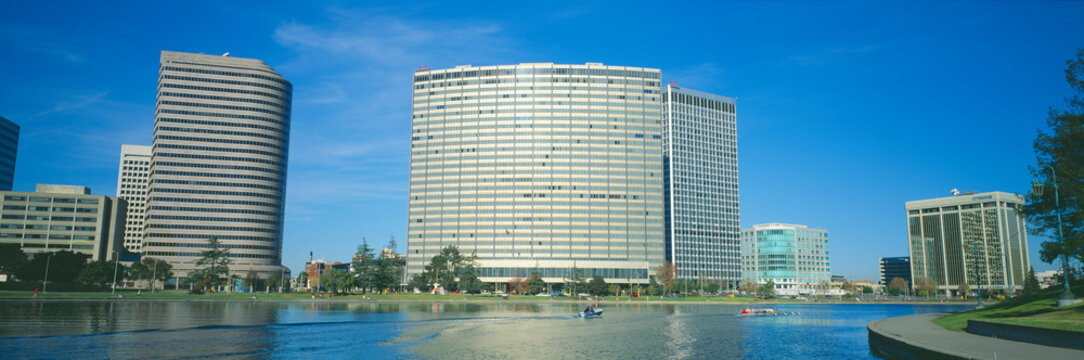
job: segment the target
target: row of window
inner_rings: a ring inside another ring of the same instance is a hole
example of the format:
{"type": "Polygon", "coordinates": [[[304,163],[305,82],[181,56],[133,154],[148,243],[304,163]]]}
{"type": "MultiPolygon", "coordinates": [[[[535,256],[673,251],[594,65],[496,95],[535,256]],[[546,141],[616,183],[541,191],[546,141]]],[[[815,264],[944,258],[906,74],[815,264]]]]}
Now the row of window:
{"type": "MultiPolygon", "coordinates": [[[[262,83],[244,81],[213,78],[199,77],[172,75],[161,75],[159,80],[175,80],[210,83],[217,84],[237,85],[257,87],[279,91],[287,97],[282,99],[289,101],[291,97],[291,91],[274,85],[262,83]]],[[[160,84],[164,84],[175,85],[170,83],[160,81],[160,84]]]]}
{"type": "Polygon", "coordinates": [[[250,232],[276,233],[278,231],[274,229],[243,227],[217,226],[189,225],[181,224],[156,224],[152,223],[147,225],[147,228],[154,229],[166,229],[189,230],[227,231],[250,232]]]}
{"type": "Polygon", "coordinates": [[[275,127],[237,122],[229,122],[215,121],[199,120],[172,118],[167,118],[161,117],[157,121],[173,123],[214,126],[229,127],[235,127],[246,128],[270,131],[277,133],[281,133],[282,129],[275,127]]]}
{"type": "Polygon", "coordinates": [[[205,208],[189,207],[167,206],[153,206],[152,208],[157,211],[172,211],[195,212],[227,213],[248,214],[270,216],[279,216],[278,212],[245,209],[231,208],[205,208]]]}
{"type": "Polygon", "coordinates": [[[263,121],[279,125],[284,125],[284,132],[289,126],[288,122],[283,122],[282,120],[259,116],[234,114],[207,112],[173,109],[159,109],[157,113],[164,114],[171,114],[180,115],[199,116],[221,118],[226,118],[263,121]]]}
{"type": "Polygon", "coordinates": [[[187,171],[160,170],[155,170],[154,174],[159,175],[184,176],[201,177],[212,177],[236,179],[243,179],[264,181],[282,184],[284,183],[282,179],[255,175],[220,173],[189,172],[187,171]]]}
{"type": "Polygon", "coordinates": [[[212,217],[184,216],[158,215],[150,215],[148,219],[167,220],[175,220],[196,221],[207,222],[205,221],[216,222],[237,222],[259,224],[271,224],[273,225],[278,223],[277,221],[269,220],[245,218],[234,218],[212,217]]]}
{"type": "MultiPolygon", "coordinates": [[[[197,248],[204,249],[210,249],[207,243],[177,243],[155,242],[149,242],[142,245],[144,246],[165,247],[197,248]]],[[[269,250],[279,250],[277,246],[254,245],[232,244],[222,244],[220,243],[218,248],[233,249],[269,250]]]]}
{"type": "Polygon", "coordinates": [[[186,189],[162,188],[157,187],[153,190],[157,193],[170,193],[193,194],[212,195],[231,196],[259,197],[272,199],[281,201],[281,194],[269,194],[245,192],[225,191],[204,190],[186,189]]]}
{"type": "Polygon", "coordinates": [[[217,164],[195,163],[168,162],[166,161],[158,161],[155,166],[167,166],[180,167],[201,168],[220,169],[231,170],[238,170],[264,172],[279,175],[280,171],[277,169],[273,169],[258,167],[217,164]]]}
{"type": "MultiPolygon", "coordinates": [[[[200,257],[203,255],[199,252],[180,252],[158,251],[143,251],[144,256],[167,256],[190,257],[200,257]]],[[[243,258],[266,259],[278,259],[279,255],[265,255],[257,254],[235,253],[230,253],[228,258],[243,258]]]]}
{"type": "Polygon", "coordinates": [[[4,205],[2,210],[13,210],[36,211],[68,212],[89,213],[98,213],[98,208],[79,208],[63,207],[33,206],[11,205],[4,205]]]}
{"type": "Polygon", "coordinates": [[[1,218],[3,219],[14,220],[55,221],[64,221],[87,222],[98,222],[97,218],[72,217],[56,216],[39,216],[33,215],[11,214],[4,213],[1,218]]]}
{"type": "Polygon", "coordinates": [[[226,139],[193,137],[165,135],[154,135],[154,141],[163,140],[191,141],[198,142],[226,143],[230,144],[249,145],[261,146],[276,149],[282,149],[281,145],[263,142],[242,140],[226,139]]]}
{"type": "Polygon", "coordinates": [[[163,149],[170,149],[193,150],[204,151],[223,152],[242,153],[263,155],[277,158],[282,157],[280,153],[259,150],[253,149],[235,148],[215,147],[197,146],[173,144],[158,144],[156,148],[163,149]]]}
{"type": "MultiPolygon", "coordinates": [[[[195,234],[182,234],[160,233],[149,233],[147,237],[154,238],[166,238],[189,239],[195,239],[208,240],[210,236],[209,235],[195,234]]],[[[275,239],[270,237],[251,236],[239,235],[217,235],[216,237],[220,240],[243,240],[252,241],[275,242],[275,239]]]]}
{"type": "Polygon", "coordinates": [[[159,197],[156,196],[151,199],[151,203],[160,202],[172,202],[193,203],[214,204],[237,205],[260,206],[276,209],[280,208],[277,204],[251,201],[215,199],[191,198],[181,198],[159,197]]]}
{"type": "Polygon", "coordinates": [[[271,186],[259,184],[239,183],[219,182],[184,180],[160,179],[155,182],[161,184],[179,184],[190,185],[209,186],[232,187],[254,188],[267,190],[277,192],[281,191],[278,186],[271,186]]]}
{"type": "MultiPolygon", "coordinates": [[[[30,196],[29,198],[29,202],[42,202],[67,203],[90,204],[99,204],[99,199],[83,199],[61,198],[40,197],[30,196]]],[[[5,201],[23,201],[28,200],[28,196],[12,195],[6,195],[4,198],[5,201]]]]}
{"type": "Polygon", "coordinates": [[[56,234],[52,234],[48,235],[44,234],[35,234],[13,233],[0,233],[0,238],[6,238],[39,239],[62,240],[78,240],[85,241],[94,240],[94,235],[78,235],[56,234]]]}
{"type": "Polygon", "coordinates": [[[202,155],[194,154],[166,153],[160,152],[155,156],[157,157],[186,158],[195,159],[229,161],[248,162],[264,164],[275,166],[281,166],[280,162],[273,160],[268,160],[264,159],[243,157],[227,156],[202,155]]]}
{"type": "Polygon", "coordinates": [[[98,228],[91,226],[74,226],[58,225],[16,224],[6,223],[4,224],[0,224],[0,228],[5,229],[17,229],[40,230],[70,231],[96,231],[98,228]]]}
{"type": "MultiPolygon", "coordinates": [[[[269,76],[247,73],[214,70],[195,68],[191,68],[171,66],[162,66],[160,71],[164,73],[166,71],[176,71],[180,72],[213,75],[219,75],[237,77],[255,78],[274,82],[282,85],[287,88],[285,92],[289,93],[292,89],[292,85],[287,81],[281,77],[269,76]]],[[[172,63],[205,66],[215,66],[213,65],[194,63],[188,63],[176,61],[169,61],[172,63]]],[[[245,70],[256,71],[265,71],[265,70],[245,68],[245,70]]],[[[225,65],[216,65],[220,67],[229,67],[225,65]]]]}
{"type": "Polygon", "coordinates": [[[186,85],[167,82],[162,82],[159,87],[165,88],[169,88],[190,90],[215,92],[232,93],[255,95],[277,99],[284,102],[289,102],[289,99],[280,95],[261,91],[229,88],[190,85],[186,85]]]}
{"type": "Polygon", "coordinates": [[[158,102],[158,106],[165,105],[193,107],[230,110],[259,112],[274,115],[285,118],[289,117],[288,115],[278,111],[265,109],[261,108],[240,106],[215,104],[199,103],[179,101],[161,100],[158,102]]]}
{"type": "Polygon", "coordinates": [[[255,137],[267,139],[280,142],[284,142],[282,138],[278,136],[259,133],[236,131],[199,128],[177,127],[160,126],[156,130],[179,132],[184,132],[204,134],[209,134],[231,136],[255,137]]]}
{"type": "MultiPolygon", "coordinates": [[[[568,75],[591,76],[630,77],[650,79],[661,79],[661,72],[657,70],[653,71],[618,69],[577,67],[573,68],[566,65],[558,65],[554,67],[541,67],[537,68],[527,67],[518,67],[502,69],[482,69],[460,70],[442,72],[438,70],[434,72],[415,76],[415,82],[422,81],[464,78],[510,75],[568,75]]],[[[654,86],[659,86],[657,81],[654,86]]]]}

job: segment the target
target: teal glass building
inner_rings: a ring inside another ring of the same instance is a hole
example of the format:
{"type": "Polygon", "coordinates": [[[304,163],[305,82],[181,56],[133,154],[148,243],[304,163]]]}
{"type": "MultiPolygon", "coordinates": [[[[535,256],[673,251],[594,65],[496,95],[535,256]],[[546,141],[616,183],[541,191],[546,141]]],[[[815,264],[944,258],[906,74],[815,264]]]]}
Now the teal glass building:
{"type": "Polygon", "coordinates": [[[814,294],[820,289],[827,289],[831,277],[828,231],[824,229],[816,229],[801,225],[772,223],[757,225],[741,230],[741,253],[742,281],[759,285],[773,282],[778,295],[799,295],[814,294]]]}

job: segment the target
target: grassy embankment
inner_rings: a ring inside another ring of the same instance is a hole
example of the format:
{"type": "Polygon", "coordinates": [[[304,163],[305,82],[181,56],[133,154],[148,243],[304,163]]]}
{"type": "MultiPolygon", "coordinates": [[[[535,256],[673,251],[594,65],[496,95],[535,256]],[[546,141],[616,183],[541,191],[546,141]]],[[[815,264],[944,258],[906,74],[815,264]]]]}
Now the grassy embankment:
{"type": "MultiPolygon", "coordinates": [[[[1061,308],[1057,307],[1056,302],[1058,295],[1064,291],[1062,286],[1056,286],[1032,294],[1020,296],[978,309],[952,314],[933,320],[933,322],[949,330],[962,331],[966,328],[968,319],[973,319],[1068,330],[1084,331],[1084,304],[1080,304],[1069,307],[1061,308]]],[[[1084,281],[1073,282],[1072,289],[1079,299],[1084,292],[1084,281]]]]}

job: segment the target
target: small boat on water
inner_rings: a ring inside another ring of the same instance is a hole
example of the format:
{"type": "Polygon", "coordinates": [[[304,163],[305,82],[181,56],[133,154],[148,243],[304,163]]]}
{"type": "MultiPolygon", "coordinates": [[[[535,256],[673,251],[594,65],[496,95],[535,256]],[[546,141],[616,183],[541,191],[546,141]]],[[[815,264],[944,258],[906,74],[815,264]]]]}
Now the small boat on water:
{"type": "Polygon", "coordinates": [[[797,312],[780,312],[773,308],[760,308],[751,307],[742,310],[740,315],[745,316],[778,316],[801,315],[797,312]]]}
{"type": "Polygon", "coordinates": [[[577,314],[578,318],[588,319],[601,317],[604,309],[593,309],[593,311],[589,312],[582,311],[577,314]]]}

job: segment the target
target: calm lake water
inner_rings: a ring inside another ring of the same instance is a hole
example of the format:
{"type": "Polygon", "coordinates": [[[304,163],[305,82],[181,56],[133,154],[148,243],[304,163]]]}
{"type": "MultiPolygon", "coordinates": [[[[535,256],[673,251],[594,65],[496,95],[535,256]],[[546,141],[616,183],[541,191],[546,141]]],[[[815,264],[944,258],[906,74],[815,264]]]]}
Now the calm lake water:
{"type": "Polygon", "coordinates": [[[926,312],[964,310],[968,306],[873,305],[778,305],[777,310],[801,312],[800,316],[743,318],[737,315],[742,305],[642,305],[628,304],[607,306],[602,319],[580,320],[572,315],[583,308],[578,305],[562,303],[378,303],[144,300],[125,299],[118,301],[0,301],[0,358],[38,359],[73,358],[453,358],[465,359],[490,358],[516,359],[562,358],[769,359],[804,358],[874,359],[867,344],[866,323],[877,319],[926,312]]]}

